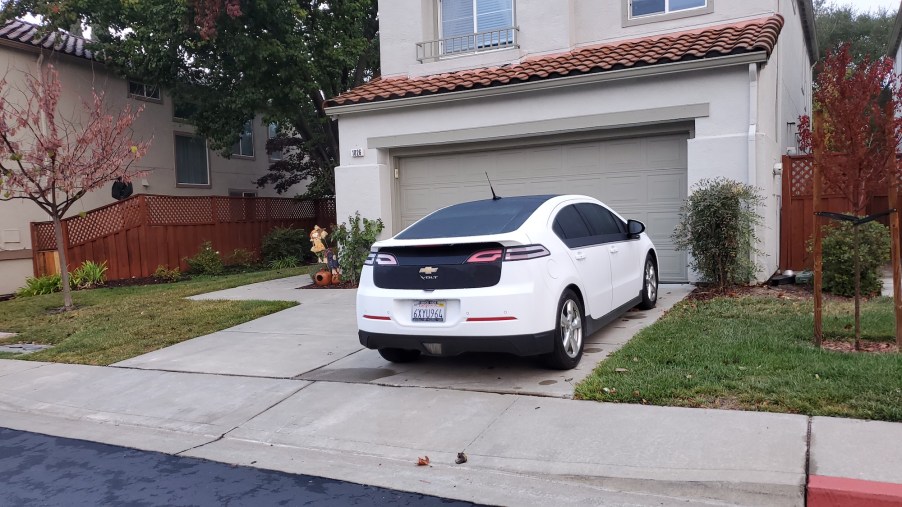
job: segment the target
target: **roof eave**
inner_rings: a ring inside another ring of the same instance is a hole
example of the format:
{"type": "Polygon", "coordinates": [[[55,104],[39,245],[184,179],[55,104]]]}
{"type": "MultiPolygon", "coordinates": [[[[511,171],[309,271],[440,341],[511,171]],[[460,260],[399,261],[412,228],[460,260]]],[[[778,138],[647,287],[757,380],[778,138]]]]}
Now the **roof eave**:
{"type": "Polygon", "coordinates": [[[902,5],[897,13],[894,25],[890,36],[887,54],[890,57],[895,58],[897,52],[902,41],[902,5]]]}
{"type": "Polygon", "coordinates": [[[819,59],[819,50],[816,30],[815,13],[812,0],[797,0],[801,19],[803,25],[804,37],[811,65],[819,59]]]}
{"type": "Polygon", "coordinates": [[[670,74],[748,64],[767,62],[769,55],[764,49],[741,54],[636,67],[617,70],[523,82],[490,87],[407,97],[360,103],[332,106],[325,109],[327,114],[334,118],[344,114],[351,114],[454,101],[484,97],[505,95],[546,89],[567,87],[587,84],[670,74]]]}

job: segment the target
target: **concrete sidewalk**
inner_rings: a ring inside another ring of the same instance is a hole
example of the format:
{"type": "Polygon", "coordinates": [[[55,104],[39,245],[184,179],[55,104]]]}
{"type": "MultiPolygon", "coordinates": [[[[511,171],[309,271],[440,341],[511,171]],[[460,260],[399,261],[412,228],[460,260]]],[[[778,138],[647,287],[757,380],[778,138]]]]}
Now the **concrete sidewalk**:
{"type": "Polygon", "coordinates": [[[303,473],[490,504],[517,505],[667,505],[671,504],[800,505],[804,497],[807,418],[801,416],[608,404],[539,397],[414,388],[123,369],[0,360],[0,424],[6,427],[297,473],[303,473]],[[417,456],[430,456],[432,467],[415,467],[417,456]],[[454,465],[457,452],[467,452],[467,464],[454,465]]]}
{"type": "Polygon", "coordinates": [[[310,278],[297,277],[200,296],[195,299],[288,299],[302,303],[295,308],[107,367],[0,360],[0,426],[294,473],[301,473],[488,504],[519,505],[803,505],[809,478],[819,481],[810,499],[827,499],[875,484],[902,484],[902,425],[794,415],[597,403],[571,400],[572,388],[598,362],[685,295],[687,287],[663,286],[658,313],[636,312],[589,338],[582,368],[568,372],[548,372],[529,360],[485,355],[429,359],[406,365],[386,364],[375,352],[361,349],[354,333],[354,291],[295,290],[310,278]],[[430,467],[415,467],[417,457],[429,455],[430,467]],[[469,455],[466,464],[454,464],[458,451],[469,455]]]}

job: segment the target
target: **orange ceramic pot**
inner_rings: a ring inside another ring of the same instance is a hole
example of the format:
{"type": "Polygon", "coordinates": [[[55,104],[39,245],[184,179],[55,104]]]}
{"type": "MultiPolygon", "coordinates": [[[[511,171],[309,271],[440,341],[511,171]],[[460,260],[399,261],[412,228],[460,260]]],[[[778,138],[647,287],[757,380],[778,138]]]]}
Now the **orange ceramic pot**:
{"type": "Polygon", "coordinates": [[[332,273],[328,270],[324,269],[317,272],[314,277],[314,281],[317,286],[324,286],[329,285],[334,282],[332,280],[332,273]]]}

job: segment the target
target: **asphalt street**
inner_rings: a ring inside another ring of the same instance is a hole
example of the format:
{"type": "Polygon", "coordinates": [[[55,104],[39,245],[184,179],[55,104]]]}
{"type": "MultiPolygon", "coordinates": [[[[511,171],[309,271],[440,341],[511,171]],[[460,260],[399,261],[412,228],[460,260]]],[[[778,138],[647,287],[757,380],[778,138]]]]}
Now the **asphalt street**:
{"type": "Polygon", "coordinates": [[[469,506],[475,504],[306,475],[295,475],[128,448],[0,428],[0,474],[2,486],[0,506],[106,505],[153,506],[242,506],[295,505],[340,506],[469,506]]]}

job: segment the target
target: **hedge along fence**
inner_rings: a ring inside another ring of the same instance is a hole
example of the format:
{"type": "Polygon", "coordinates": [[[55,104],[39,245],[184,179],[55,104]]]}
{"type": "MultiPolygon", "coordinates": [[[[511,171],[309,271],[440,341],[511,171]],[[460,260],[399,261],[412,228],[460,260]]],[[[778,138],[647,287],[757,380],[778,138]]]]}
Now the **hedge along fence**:
{"type": "MultiPolygon", "coordinates": [[[[810,155],[784,156],[782,160],[783,169],[782,180],[782,200],[780,226],[780,268],[798,270],[813,268],[813,260],[807,246],[813,236],[815,220],[813,213],[813,179],[814,157],[810,155]]],[[[849,213],[848,200],[835,189],[824,184],[820,210],[841,213],[849,213]]],[[[866,214],[875,214],[889,209],[888,189],[884,194],[873,196],[866,210],[866,214]]],[[[888,218],[884,217],[880,222],[888,226],[888,218]]],[[[822,218],[821,223],[825,225],[830,222],[822,218]]]]}
{"type": "MultiPolygon", "coordinates": [[[[114,280],[151,276],[159,265],[187,269],[184,258],[195,254],[202,243],[209,240],[224,257],[239,247],[259,254],[264,236],[275,227],[291,227],[311,230],[316,223],[324,227],[336,222],[334,199],[325,199],[304,201],[288,198],[250,197],[183,197],[140,194],[94,210],[83,215],[67,218],[62,222],[63,236],[70,268],[88,260],[98,263],[106,261],[109,267],[107,279],[114,280]]],[[[52,222],[31,223],[34,271],[36,276],[59,273],[52,222]]]]}

